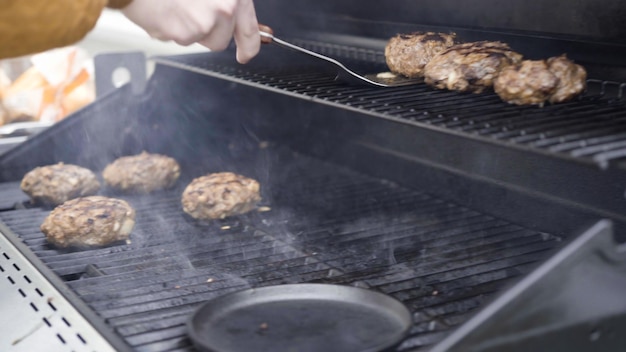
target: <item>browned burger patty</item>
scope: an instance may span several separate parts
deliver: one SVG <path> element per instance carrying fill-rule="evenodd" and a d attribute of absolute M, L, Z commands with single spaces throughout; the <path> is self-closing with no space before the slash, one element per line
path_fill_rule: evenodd
<path fill-rule="evenodd" d="M 507 44 L 500 42 L 481 41 L 454 45 L 435 56 L 424 68 L 425 82 L 437 88 L 479 93 L 492 86 L 495 79 L 504 67 L 521 61 L 522 55 L 511 50 Z"/>
<path fill-rule="evenodd" d="M 172 187 L 178 179 L 180 175 L 180 167 L 176 160 L 167 156 L 143 152 L 137 155 L 121 157 L 105 167 L 102 174 L 106 185 L 113 188 L 124 192 L 133 193 L 149 193 L 158 190 Z"/>
<path fill-rule="evenodd" d="M 249 178 L 229 172 L 211 174 L 194 179 L 186 188 L 183 193 L 181 202 L 185 212 L 194 218 L 199 219 L 222 219 L 231 215 L 242 214 L 254 209 L 256 205 L 261 199 L 259 192 L 260 186 L 258 182 Z"/>
<path fill-rule="evenodd" d="M 66 247 L 75 246 L 80 247 L 103 246 L 119 240 L 124 240 L 128 238 L 135 224 L 135 211 L 125 200 L 96 196 L 91 196 L 70 200 L 55 208 L 44 221 L 40 228 L 49 242 L 60 247 Z"/>
<path fill-rule="evenodd" d="M 584 91 L 586 87 L 586 82 L 587 74 L 585 69 L 581 66 L 568 59 L 565 55 L 560 55 L 562 56 L 549 58 L 547 62 L 550 70 L 559 80 L 556 90 L 550 97 L 549 100 L 552 103 L 564 102 L 573 98 Z"/>
<path fill-rule="evenodd" d="M 69 164 L 59 163 L 58 164 L 39 167 L 32 170 L 25 175 L 21 182 L 21 188 L 35 203 L 39 203 L 57 205 L 74 198 L 96 194 L 100 188 L 100 184 L 97 179 L 94 173 L 88 169 L 78 166 Z"/>
<path fill-rule="evenodd" d="M 418 33 L 408 34 L 399 34 L 389 40 L 385 48 L 385 56 L 387 65 L 391 71 L 411 78 L 416 78 L 423 77 L 424 66 L 436 55 L 440 52 L 454 45 L 455 33 L 449 34 L 432 32 Z"/>
<path fill-rule="evenodd" d="M 513 104 L 522 105 L 538 104 L 542 105 L 547 101 L 554 103 L 563 102 L 571 99 L 582 92 L 586 86 L 586 72 L 582 66 L 575 64 L 563 55 L 545 60 L 525 60 L 521 63 L 504 68 L 494 83 L 495 92 L 505 101 Z"/>
<path fill-rule="evenodd" d="M 494 89 L 501 99 L 509 103 L 520 105 L 524 105 L 537 104 L 542 105 L 556 90 L 559 83 L 559 78 L 549 70 L 548 63 L 544 60 L 525 60 L 518 64 L 504 67 L 494 82 Z"/>

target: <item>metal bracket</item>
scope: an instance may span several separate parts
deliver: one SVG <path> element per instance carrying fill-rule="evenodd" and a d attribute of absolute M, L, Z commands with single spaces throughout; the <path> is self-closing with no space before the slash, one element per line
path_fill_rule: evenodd
<path fill-rule="evenodd" d="M 626 244 L 619 245 L 614 242 L 612 224 L 609 220 L 600 220 L 531 273 L 505 292 L 445 339 L 432 348 L 430 352 L 457 351 L 620 351 L 626 350 L 626 335 L 621 333 L 626 326 L 626 254 Z"/>
<path fill-rule="evenodd" d="M 126 70 L 130 80 L 131 90 L 132 94 L 140 94 L 144 91 L 147 79 L 146 58 L 143 52 L 130 52 L 128 53 L 113 53 L 101 54 L 94 57 L 95 73 L 96 96 L 99 98 L 108 93 L 118 88 L 114 82 L 114 76 L 117 70 Z"/>

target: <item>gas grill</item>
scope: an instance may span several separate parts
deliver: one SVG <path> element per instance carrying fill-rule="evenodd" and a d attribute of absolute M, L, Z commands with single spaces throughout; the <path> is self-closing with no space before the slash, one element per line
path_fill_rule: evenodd
<path fill-rule="evenodd" d="M 503 103 L 494 93 L 468 94 L 437 90 L 424 85 L 395 88 L 356 86 L 336 80 L 334 68 L 299 54 L 264 46 L 259 56 L 246 66 L 234 63 L 234 51 L 151 58 L 157 67 L 148 81 L 143 80 L 142 55 L 103 55 L 97 61 L 99 97 L 96 102 L 0 156 L 0 263 L 2 296 L 29 310 L 21 337 L 3 344 L 19 348 L 44 335 L 50 350 L 67 350 L 194 351 L 185 325 L 195 309 L 208 300 L 242 289 L 284 284 L 319 283 L 353 286 L 388 294 L 404 303 L 414 316 L 412 329 L 394 351 L 620 350 L 626 343 L 619 331 L 626 326 L 626 305 L 621 301 L 626 285 L 623 253 L 626 165 L 625 45 L 621 29 L 609 26 L 626 8 L 617 1 L 602 9 L 582 1 L 553 8 L 568 9 L 568 16 L 553 18 L 545 13 L 521 20 L 540 5 L 512 1 L 506 8 L 516 14 L 502 17 L 506 9 L 495 10 L 480 27 L 471 18 L 475 9 L 464 15 L 452 11 L 455 1 L 423 2 L 423 15 L 406 1 L 380 9 L 355 2 L 268 1 L 259 8 L 259 18 L 298 45 L 342 60 L 348 67 L 375 72 L 386 71 L 382 49 L 391 34 L 421 30 L 456 31 L 461 40 L 503 40 L 529 58 L 566 54 L 589 69 L 588 91 L 571 102 L 541 107 L 521 107 Z M 137 222 L 128 244 L 85 250 L 58 249 L 48 244 L 38 227 L 51 209 L 31 205 L 18 186 L 22 176 L 34 167 L 63 161 L 87 167 L 98 173 L 115 158 L 144 151 L 174 156 L 182 166 L 181 178 L 173 189 L 148 195 L 122 195 L 103 188 L 101 194 L 126 199 L 137 211 Z M 224 170 L 239 173 L 260 181 L 262 200 L 257 211 L 213 222 L 199 222 L 185 215 L 179 202 L 183 188 L 195 177 Z M 111 89 L 106 78 L 118 67 L 129 68 L 134 80 L 119 89 Z M 593 11 L 607 26 L 572 26 L 582 13 Z"/>

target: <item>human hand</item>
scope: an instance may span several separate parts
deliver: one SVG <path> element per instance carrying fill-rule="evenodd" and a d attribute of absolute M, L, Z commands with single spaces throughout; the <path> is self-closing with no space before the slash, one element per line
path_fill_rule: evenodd
<path fill-rule="evenodd" d="M 246 63 L 258 53 L 260 48 L 260 39 L 257 20 L 253 0 L 134 0 L 122 10 L 125 16 L 148 32 L 152 37 L 162 40 L 171 40 L 182 45 L 189 45 L 195 43 L 201 44 L 214 51 L 221 51 L 228 47 L 230 40 L 234 37 L 237 47 L 236 60 L 241 63 Z"/>

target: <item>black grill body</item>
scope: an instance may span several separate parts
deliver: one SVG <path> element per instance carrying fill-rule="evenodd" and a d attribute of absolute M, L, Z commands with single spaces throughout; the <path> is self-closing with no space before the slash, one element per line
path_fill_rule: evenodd
<path fill-rule="evenodd" d="M 509 106 L 491 92 L 478 95 L 433 90 L 425 86 L 384 89 L 348 85 L 335 80 L 335 72 L 322 63 L 268 46 L 246 67 L 233 63 L 233 51 L 154 59 L 157 69 L 141 93 L 131 84 L 102 96 L 93 104 L 0 157 L 0 222 L 11 240 L 25 244 L 34 263 L 49 268 L 72 299 L 83 301 L 99 318 L 93 324 L 113 329 L 120 338 L 113 342 L 121 350 L 159 351 L 193 350 L 184 325 L 191 312 L 206 300 L 238 289 L 276 284 L 318 282 L 358 286 L 389 294 L 405 303 L 415 315 L 410 335 L 396 350 L 426 350 L 456 331 L 477 326 L 471 318 L 543 264 L 572 254 L 564 250 L 601 219 L 608 220 L 617 240 L 624 238 L 626 109 L 616 59 L 623 49 L 615 38 L 601 42 L 584 41 L 570 33 L 552 33 L 541 38 L 509 29 L 506 33 L 468 27 L 460 28 L 466 36 L 513 39 L 524 48 L 534 47 L 533 55 L 549 55 L 557 42 L 577 59 L 588 60 L 593 73 L 586 94 L 570 102 L 541 108 Z M 55 249 L 48 244 L 38 226 L 51 209 L 30 206 L 19 188 L 19 179 L 33 167 L 62 161 L 81 165 L 98 172 L 119 156 L 145 151 L 167 154 L 179 160 L 183 175 L 174 189 L 146 196 L 125 196 L 103 189 L 102 194 L 126 198 L 137 211 L 137 223 L 129 244 L 81 251 Z M 195 176 L 227 170 L 255 178 L 262 184 L 263 211 L 209 223 L 194 222 L 181 211 L 180 193 Z M 321 22 L 332 35 L 288 32 L 299 45 L 339 57 L 353 67 L 384 72 L 380 35 L 365 35 L 376 29 L 395 27 L 365 13 L 346 20 L 340 11 Z M 519 346 L 559 348 L 569 338 L 607 323 L 614 331 L 623 327 L 623 313 L 619 306 L 611 317 L 602 314 L 587 322 L 552 319 L 563 323 L 534 333 L 532 344 Z M 300 30 L 317 26 L 328 9 L 322 1 L 314 11 L 306 12 L 287 7 L 300 22 Z M 593 280 L 601 292 L 620 292 L 623 276 Z M 622 261 L 616 257 L 593 257 L 594 267 L 620 271 Z M 624 343 L 615 335 L 601 346 L 611 349 Z M 612 52 L 594 61 L 589 48 Z M 592 292 L 583 292 L 565 302 L 594 298 Z M 593 339 L 576 345 L 581 351 L 594 348 Z M 288 20 L 278 30 L 297 28 Z M 398 21 L 396 28 L 420 28 Z M 586 263 L 590 257 L 578 255 L 577 263 Z M 261 20 L 274 18 L 261 9 Z M 605 73 L 614 73 L 614 81 L 606 81 Z M 612 242 L 602 248 L 620 248 Z"/>

